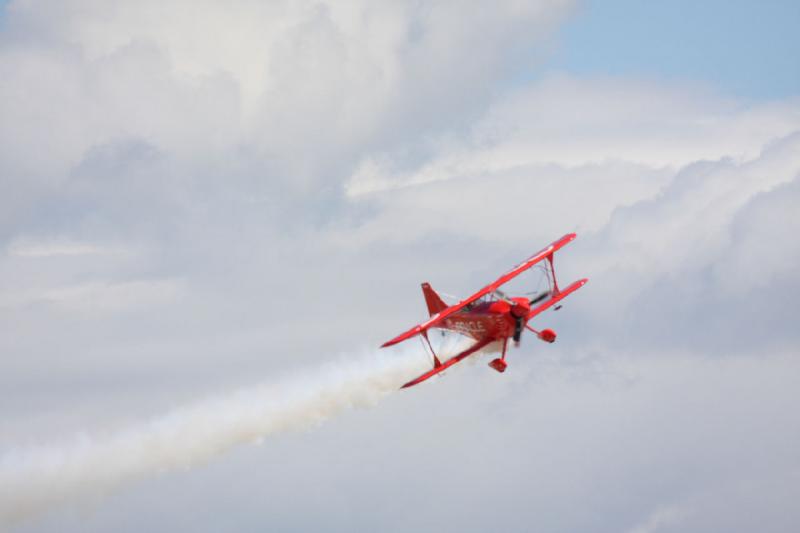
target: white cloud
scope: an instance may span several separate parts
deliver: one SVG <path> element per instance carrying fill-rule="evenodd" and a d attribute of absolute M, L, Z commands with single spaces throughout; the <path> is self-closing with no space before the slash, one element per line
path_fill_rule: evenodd
<path fill-rule="evenodd" d="M 509 89 L 509 72 L 522 70 L 569 7 L 568 2 L 443 3 L 303 2 L 28 2 L 9 6 L 0 56 L 0 235 L 5 253 L 0 256 L 0 408 L 3 448 L 76 430 L 116 427 L 207 394 L 352 352 L 356 343 L 374 347 L 425 314 L 417 284 L 425 279 L 447 292 L 464 295 L 550 240 L 573 229 L 581 235 L 557 260 L 561 280 L 588 276 L 592 283 L 539 321 L 560 331 L 554 347 L 525 339 L 502 377 L 489 372 L 481 359 L 422 389 L 391 397 L 379 411 L 350 414 L 316 432 L 269 440 L 261 450 L 241 449 L 202 469 L 150 480 L 100 504 L 87 518 L 55 513 L 30 531 L 142 529 L 188 528 L 184 516 L 198 517 L 191 530 L 230 529 L 221 517 L 236 517 L 237 526 L 344 530 L 471 529 L 609 531 L 729 524 L 725 517 L 793 517 L 789 498 L 755 502 L 742 490 L 737 509 L 723 509 L 729 486 L 766 486 L 786 495 L 786 472 L 796 471 L 796 396 L 789 384 L 797 369 L 796 303 L 800 288 L 793 276 L 800 254 L 796 242 L 799 102 L 744 103 L 696 86 L 551 75 Z M 670 523 L 673 501 L 692 511 Z"/>
<path fill-rule="evenodd" d="M 745 104 L 726 99 L 703 88 L 678 85 L 666 87 L 652 83 L 611 79 L 583 79 L 564 76 L 553 76 L 502 98 L 472 127 L 469 135 L 461 141 L 446 139 L 433 144 L 434 156 L 418 168 L 398 173 L 393 168 L 396 164 L 392 153 L 366 158 L 348 184 L 348 192 L 353 196 L 375 190 L 478 175 L 494 175 L 555 164 L 569 168 L 623 162 L 655 168 L 678 168 L 698 160 L 728 158 L 739 161 L 755 158 L 767 142 L 786 136 L 800 127 L 800 114 L 796 101 L 761 104 Z"/>
<path fill-rule="evenodd" d="M 152 310 L 179 297 L 183 289 L 179 280 L 138 280 L 120 283 L 106 283 L 92 282 L 74 286 L 61 287 L 48 290 L 38 298 L 62 309 L 74 312 L 84 312 L 103 313 L 116 312 L 134 309 L 148 309 Z"/>
<path fill-rule="evenodd" d="M 642 523 L 630 530 L 630 533 L 654 533 L 665 529 L 680 523 L 687 514 L 687 510 L 678 506 L 660 506 Z"/>
<path fill-rule="evenodd" d="M 17 3 L 9 7 L 7 26 L 13 29 L 0 53 L 0 75 L 16 82 L 0 87 L 0 111 L 5 118 L 0 133 L 6 172 L 59 180 L 93 146 L 123 138 L 141 140 L 173 154 L 195 157 L 246 148 L 280 164 L 296 184 L 353 157 L 353 149 L 407 141 L 426 131 L 447 128 L 456 117 L 479 110 L 491 93 L 484 80 L 507 69 L 531 43 L 539 41 L 570 6 L 568 1 L 524 3 L 502 2 L 491 6 L 478 2 L 470 10 L 455 2 L 424 7 L 411 2 L 226 2 L 162 2 L 113 3 L 88 1 Z M 34 157 L 41 150 L 49 155 L 45 158 Z"/>
<path fill-rule="evenodd" d="M 102 247 L 90 243 L 72 242 L 27 242 L 23 239 L 17 239 L 8 245 L 8 252 L 11 256 L 26 257 L 41 257 L 83 255 L 90 255 L 110 253 Z"/>
<path fill-rule="evenodd" d="M 725 291 L 740 291 L 761 290 L 795 284 L 794 279 L 797 267 L 800 263 L 800 241 L 793 236 L 800 235 L 800 218 L 797 214 L 797 207 L 800 203 L 800 170 L 797 170 L 792 181 L 755 195 L 737 212 L 730 225 L 730 239 L 733 243 L 712 266 L 716 281 Z M 800 144 L 796 143 L 791 149 L 800 149 Z M 772 174 L 775 170 L 770 170 L 762 175 Z"/>

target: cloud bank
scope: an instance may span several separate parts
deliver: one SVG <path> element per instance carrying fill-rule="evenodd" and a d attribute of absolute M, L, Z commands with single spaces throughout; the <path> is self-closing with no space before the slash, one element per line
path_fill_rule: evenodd
<path fill-rule="evenodd" d="M 227 392 L 297 368 L 315 368 L 330 355 L 379 344 L 425 315 L 417 285 L 425 279 L 444 292 L 465 295 L 567 230 L 581 235 L 559 258 L 560 279 L 590 278 L 592 283 L 539 323 L 559 331 L 559 343 L 550 348 L 525 339 L 500 380 L 479 361 L 410 394 L 391 396 L 378 409 L 350 414 L 313 432 L 270 439 L 261 448 L 239 448 L 199 469 L 150 477 L 158 462 L 131 462 L 141 482 L 77 517 L 67 508 L 20 527 L 26 531 L 283 529 L 378 530 L 505 530 L 604 531 L 794 531 L 799 521 L 790 495 L 800 466 L 789 444 L 797 441 L 797 330 L 798 197 L 800 110 L 797 99 L 747 103 L 711 88 L 680 82 L 575 76 L 535 71 L 572 2 L 441 3 L 430 7 L 414 2 L 60 2 L 10 2 L 0 34 L 0 391 L 0 445 L 4 451 L 46 446 L 76 432 L 109 435 L 110 450 L 124 445 L 112 428 L 138 427 L 173 405 L 185 405 Z M 215 425 L 249 437 L 253 432 L 220 415 Z M 111 483 L 128 473 L 102 467 L 93 479 Z M 70 457 L 89 467 L 88 445 L 69 449 Z M 157 420 L 135 435 L 162 439 Z M 3 466 L 13 473 L 29 465 L 19 456 Z M 66 487 L 77 477 L 54 477 L 52 488 Z M 32 500 L 49 494 L 29 486 Z"/>

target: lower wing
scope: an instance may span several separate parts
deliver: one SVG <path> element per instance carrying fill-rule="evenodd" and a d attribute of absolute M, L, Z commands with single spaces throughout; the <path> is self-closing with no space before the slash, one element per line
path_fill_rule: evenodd
<path fill-rule="evenodd" d="M 428 379 L 433 376 L 442 372 L 451 366 L 459 362 L 483 348 L 495 340 L 490 338 L 481 340 L 469 348 L 455 356 L 436 366 L 428 372 L 410 381 L 400 388 L 407 388 L 418 384 Z"/>

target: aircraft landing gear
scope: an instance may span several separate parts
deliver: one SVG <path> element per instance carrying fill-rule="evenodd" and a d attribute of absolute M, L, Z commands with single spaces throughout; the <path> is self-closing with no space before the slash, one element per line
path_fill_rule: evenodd
<path fill-rule="evenodd" d="M 508 342 L 508 338 L 505 338 L 503 342 L 502 354 L 500 358 L 496 358 L 489 363 L 489 366 L 498 372 L 503 373 L 506 369 L 508 365 L 505 361 L 506 351 L 507 346 Z"/>
<path fill-rule="evenodd" d="M 502 359 L 501 358 L 497 358 L 495 359 L 489 363 L 489 366 L 495 370 L 501 373 L 505 371 L 507 367 L 507 363 Z"/>

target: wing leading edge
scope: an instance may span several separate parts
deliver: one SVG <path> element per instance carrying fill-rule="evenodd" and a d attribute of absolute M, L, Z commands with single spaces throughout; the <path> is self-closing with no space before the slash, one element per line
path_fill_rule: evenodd
<path fill-rule="evenodd" d="M 478 299 L 493 292 L 500 287 L 558 250 L 576 238 L 575 232 L 565 235 L 531 256 L 527 259 L 496 280 L 466 299 L 438 313 L 431 316 L 429 320 L 410 329 L 385 343 L 380 347 L 388 347 L 408 339 L 424 332 Z M 578 283 L 584 284 L 586 280 L 577 282 L 558 294 L 563 297 L 580 287 L 573 287 Z M 536 308 L 537 315 L 540 307 L 544 310 L 555 302 L 556 298 L 553 298 Z"/>

